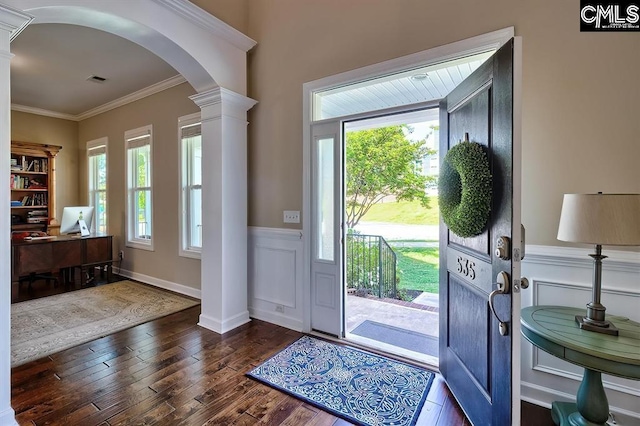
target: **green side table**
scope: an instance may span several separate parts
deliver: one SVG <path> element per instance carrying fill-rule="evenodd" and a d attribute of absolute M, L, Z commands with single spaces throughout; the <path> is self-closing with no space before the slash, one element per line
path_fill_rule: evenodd
<path fill-rule="evenodd" d="M 555 306 L 533 306 L 522 309 L 521 313 L 522 335 L 537 347 L 559 358 L 580 366 L 584 368 L 584 375 L 576 397 L 576 403 L 552 402 L 552 417 L 556 425 L 567 426 L 605 425 L 609 415 L 609 406 L 600 375 L 604 373 L 630 379 L 640 380 L 640 324 L 624 317 L 614 316 L 607 316 L 607 320 L 611 321 L 619 330 L 619 336 L 614 336 L 580 329 L 575 321 L 575 316 L 584 314 L 584 309 Z"/>

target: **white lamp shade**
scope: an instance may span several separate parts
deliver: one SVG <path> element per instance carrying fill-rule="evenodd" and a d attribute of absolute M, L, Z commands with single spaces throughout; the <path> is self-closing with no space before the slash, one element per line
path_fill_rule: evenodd
<path fill-rule="evenodd" d="M 606 245 L 640 245 L 640 194 L 565 194 L 564 196 L 557 238 L 562 241 Z"/>

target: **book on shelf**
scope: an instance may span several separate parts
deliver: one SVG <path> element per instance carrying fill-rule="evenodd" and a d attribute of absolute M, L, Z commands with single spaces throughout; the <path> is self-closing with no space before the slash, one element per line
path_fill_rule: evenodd
<path fill-rule="evenodd" d="M 48 221 L 48 217 L 27 217 L 27 223 L 31 224 L 36 223 L 47 223 Z"/>
<path fill-rule="evenodd" d="M 12 207 L 23 206 L 37 206 L 46 207 L 48 202 L 48 195 L 45 193 L 35 193 L 37 194 L 32 194 L 24 196 L 21 200 L 16 200 L 11 202 Z"/>
<path fill-rule="evenodd" d="M 11 166 L 10 164 L 11 171 L 18 172 L 25 172 L 48 173 L 48 158 L 40 158 L 30 159 L 22 155 L 20 159 L 16 158 L 11 158 Z"/>
<path fill-rule="evenodd" d="M 10 189 L 29 189 L 30 187 L 30 182 L 29 178 L 25 176 L 21 176 L 17 174 L 12 174 L 10 180 Z"/>

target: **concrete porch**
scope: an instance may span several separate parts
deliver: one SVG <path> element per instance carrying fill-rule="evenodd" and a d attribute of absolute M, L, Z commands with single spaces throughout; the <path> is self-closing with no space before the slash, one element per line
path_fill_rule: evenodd
<path fill-rule="evenodd" d="M 346 339 L 357 344 L 421 362 L 437 368 L 438 364 L 438 358 L 430 355 L 391 345 L 350 333 L 357 327 L 367 320 L 373 321 L 423 334 L 430 336 L 438 337 L 439 333 L 438 316 L 438 294 L 423 293 L 411 302 L 406 302 L 390 299 L 381 299 L 369 297 L 360 297 L 353 294 L 347 294 L 345 302 L 346 328 Z"/>

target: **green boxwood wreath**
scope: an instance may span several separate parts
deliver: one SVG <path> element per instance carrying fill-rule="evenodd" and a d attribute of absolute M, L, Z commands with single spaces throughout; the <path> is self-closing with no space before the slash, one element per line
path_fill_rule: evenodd
<path fill-rule="evenodd" d="M 492 178 L 488 158 L 481 145 L 473 142 L 463 141 L 451 148 L 445 156 L 439 178 L 438 188 L 439 194 L 440 213 L 445 223 L 452 232 L 461 237 L 470 237 L 480 234 L 486 226 L 491 208 L 491 200 Z"/>

